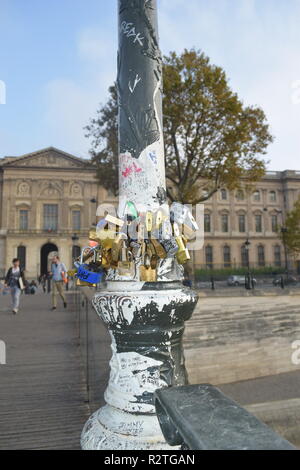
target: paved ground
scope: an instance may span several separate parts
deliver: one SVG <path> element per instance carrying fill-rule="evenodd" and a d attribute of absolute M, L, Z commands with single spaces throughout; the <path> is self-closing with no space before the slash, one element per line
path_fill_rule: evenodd
<path fill-rule="evenodd" d="M 1 295 L 0 301 L 0 340 L 6 341 L 7 353 L 7 365 L 0 365 L 0 449 L 78 449 L 81 430 L 90 413 L 86 400 L 86 386 L 81 362 L 75 313 L 69 308 L 65 310 L 61 308 L 54 312 L 50 311 L 50 295 L 41 293 L 33 296 L 22 296 L 22 309 L 19 315 L 13 316 L 8 308 L 10 297 Z"/>
<path fill-rule="evenodd" d="M 22 307 L 20 315 L 14 316 L 10 313 L 10 296 L 0 296 L 0 339 L 7 343 L 7 365 L 0 367 L 0 449 L 79 449 L 79 441 L 81 430 L 91 412 L 87 402 L 86 384 L 83 371 L 86 366 L 84 355 L 85 332 L 83 322 L 81 328 L 83 347 L 83 364 L 80 353 L 76 314 L 71 305 L 65 311 L 62 307 L 55 312 L 50 311 L 50 295 L 40 293 L 34 296 L 22 296 Z M 258 415 L 283 435 L 290 430 L 291 435 L 286 434 L 294 443 L 299 443 L 299 412 L 300 369 L 296 371 L 219 386 L 225 393 L 244 405 L 262 403 L 256 406 Z M 98 331 L 100 323 L 96 318 L 98 324 L 91 328 L 90 335 L 94 330 L 100 345 L 91 337 L 90 342 L 98 354 L 94 353 L 96 365 L 90 364 L 90 385 L 93 385 L 93 369 L 102 371 L 96 382 L 96 409 L 104 391 L 108 370 L 108 359 L 110 355 L 109 343 L 103 331 Z M 91 387 L 90 393 L 91 405 L 93 407 L 93 387 Z M 214 304 L 216 300 L 212 299 L 208 301 Z M 288 413 L 282 409 L 288 406 Z M 246 298 L 241 302 L 250 302 Z"/>
<path fill-rule="evenodd" d="M 219 388 L 229 396 L 243 405 L 254 404 L 272 401 L 277 401 L 300 398 L 300 370 L 295 370 L 297 371 L 263 377 L 227 384 L 220 385 Z"/>

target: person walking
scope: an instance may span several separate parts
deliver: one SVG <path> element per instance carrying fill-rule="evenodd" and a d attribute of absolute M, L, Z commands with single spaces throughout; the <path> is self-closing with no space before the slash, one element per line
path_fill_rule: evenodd
<path fill-rule="evenodd" d="M 64 284 L 67 274 L 67 270 L 65 264 L 61 262 L 59 256 L 54 256 L 52 261 L 51 270 L 53 283 L 52 290 L 52 310 L 55 310 L 57 307 L 56 293 L 58 292 L 60 296 L 63 301 L 64 309 L 67 305 L 63 290 Z"/>
<path fill-rule="evenodd" d="M 20 261 L 17 257 L 12 260 L 12 267 L 10 267 L 6 275 L 5 280 L 5 287 L 9 287 L 11 292 L 12 300 L 12 310 L 13 314 L 17 314 L 19 310 L 21 290 L 24 288 L 26 282 L 25 278 L 24 271 L 20 266 Z"/>

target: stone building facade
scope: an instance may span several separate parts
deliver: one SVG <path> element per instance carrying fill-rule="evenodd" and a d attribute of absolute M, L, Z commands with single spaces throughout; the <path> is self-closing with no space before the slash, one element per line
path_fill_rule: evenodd
<path fill-rule="evenodd" d="M 72 256 L 78 253 L 80 247 L 86 246 L 88 238 L 89 229 L 96 218 L 96 203 L 106 197 L 106 192 L 97 185 L 94 168 L 85 160 L 73 156 L 54 148 L 49 148 L 19 157 L 5 157 L 0 160 L 0 273 L 2 277 L 11 262 L 12 258 L 16 256 L 20 257 L 25 266 L 28 279 L 35 278 L 49 269 L 49 260 L 52 252 L 59 252 L 61 258 L 70 269 L 72 265 Z"/>
<path fill-rule="evenodd" d="M 247 188 L 236 191 L 229 191 L 224 188 L 215 193 L 211 199 L 205 202 L 204 228 L 205 232 L 205 241 L 204 248 L 196 254 L 195 261 L 196 267 L 211 267 L 218 268 L 247 266 L 248 260 L 247 247 L 248 245 L 249 261 L 252 267 L 262 267 L 266 266 L 285 267 L 287 262 L 289 269 L 296 269 L 300 274 L 300 261 L 285 255 L 285 249 L 278 237 L 278 227 L 284 225 L 287 212 L 293 208 L 294 204 L 300 196 L 300 171 L 293 171 L 273 172 L 269 171 L 265 176 L 251 191 Z M 251 243 L 244 246 L 247 240 Z"/>
<path fill-rule="evenodd" d="M 28 278 L 35 278 L 48 269 L 51 254 L 57 251 L 68 267 L 72 267 L 72 259 L 87 242 L 89 229 L 96 220 L 96 204 L 115 202 L 104 189 L 98 186 L 95 176 L 95 168 L 87 161 L 51 147 L 19 157 L 7 157 L 0 159 L 0 277 L 3 276 L 13 257 L 19 256 L 26 269 Z M 229 191 L 225 188 L 220 190 L 209 200 L 205 202 L 204 220 L 205 240 L 203 249 L 195 252 L 193 257 L 196 268 L 216 268 L 245 266 L 247 262 L 245 250 L 245 241 L 249 238 L 249 259 L 251 266 L 285 266 L 284 248 L 277 237 L 276 227 L 284 222 L 287 211 L 291 209 L 300 194 L 300 172 L 294 171 L 268 172 L 257 185 L 255 191 Z M 292 264 L 300 271 L 300 262 L 296 260 L 288 260 Z"/>

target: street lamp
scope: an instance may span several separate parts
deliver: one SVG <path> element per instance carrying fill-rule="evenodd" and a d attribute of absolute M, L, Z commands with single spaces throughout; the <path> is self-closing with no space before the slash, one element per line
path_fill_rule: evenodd
<path fill-rule="evenodd" d="M 247 256 L 247 275 L 245 284 L 245 288 L 249 290 L 251 289 L 251 282 L 250 265 L 249 250 L 251 243 L 249 240 L 249 238 L 247 238 L 244 244 Z"/>
<path fill-rule="evenodd" d="M 96 198 L 95 197 L 91 199 L 90 198 L 90 203 L 95 204 L 96 204 L 96 219 L 95 223 L 91 224 L 94 226 L 97 226 L 97 214 L 98 202 Z"/>
<path fill-rule="evenodd" d="M 286 227 L 282 227 L 281 229 L 283 245 L 284 246 L 285 262 L 285 267 L 286 277 L 288 277 L 288 268 L 289 270 L 288 261 L 288 254 L 286 240 L 286 234 L 288 233 L 288 229 Z"/>

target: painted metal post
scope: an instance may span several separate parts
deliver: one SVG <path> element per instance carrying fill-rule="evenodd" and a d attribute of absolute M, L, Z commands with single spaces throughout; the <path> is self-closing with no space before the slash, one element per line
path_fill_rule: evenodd
<path fill-rule="evenodd" d="M 119 0 L 119 42 L 118 65 L 119 123 L 120 168 L 119 176 L 120 186 L 120 197 L 133 202 L 138 208 L 153 210 L 166 201 L 165 180 L 165 169 L 162 118 L 162 60 L 158 42 L 157 9 L 156 0 Z"/>
<path fill-rule="evenodd" d="M 108 277 L 106 290 L 98 292 L 94 297 L 93 305 L 100 318 L 107 324 L 112 340 L 112 358 L 110 362 L 111 372 L 108 386 L 105 393 L 106 406 L 94 413 L 84 427 L 81 443 L 83 449 L 111 450 L 122 449 L 168 449 L 155 414 L 153 395 L 158 388 L 186 384 L 187 380 L 182 344 L 184 322 L 190 318 L 197 302 L 197 295 L 191 290 L 182 286 L 181 279 L 182 271 L 175 258 L 162 260 L 158 273 L 157 282 L 140 281 L 135 275 L 123 280 L 112 271 Z M 137 209 L 155 211 L 159 206 L 166 205 L 164 152 L 163 148 L 161 87 L 162 81 L 162 67 L 157 34 L 157 9 L 156 0 L 119 0 L 119 40 L 118 73 L 120 136 L 120 207 L 127 201 L 131 201 Z"/>

